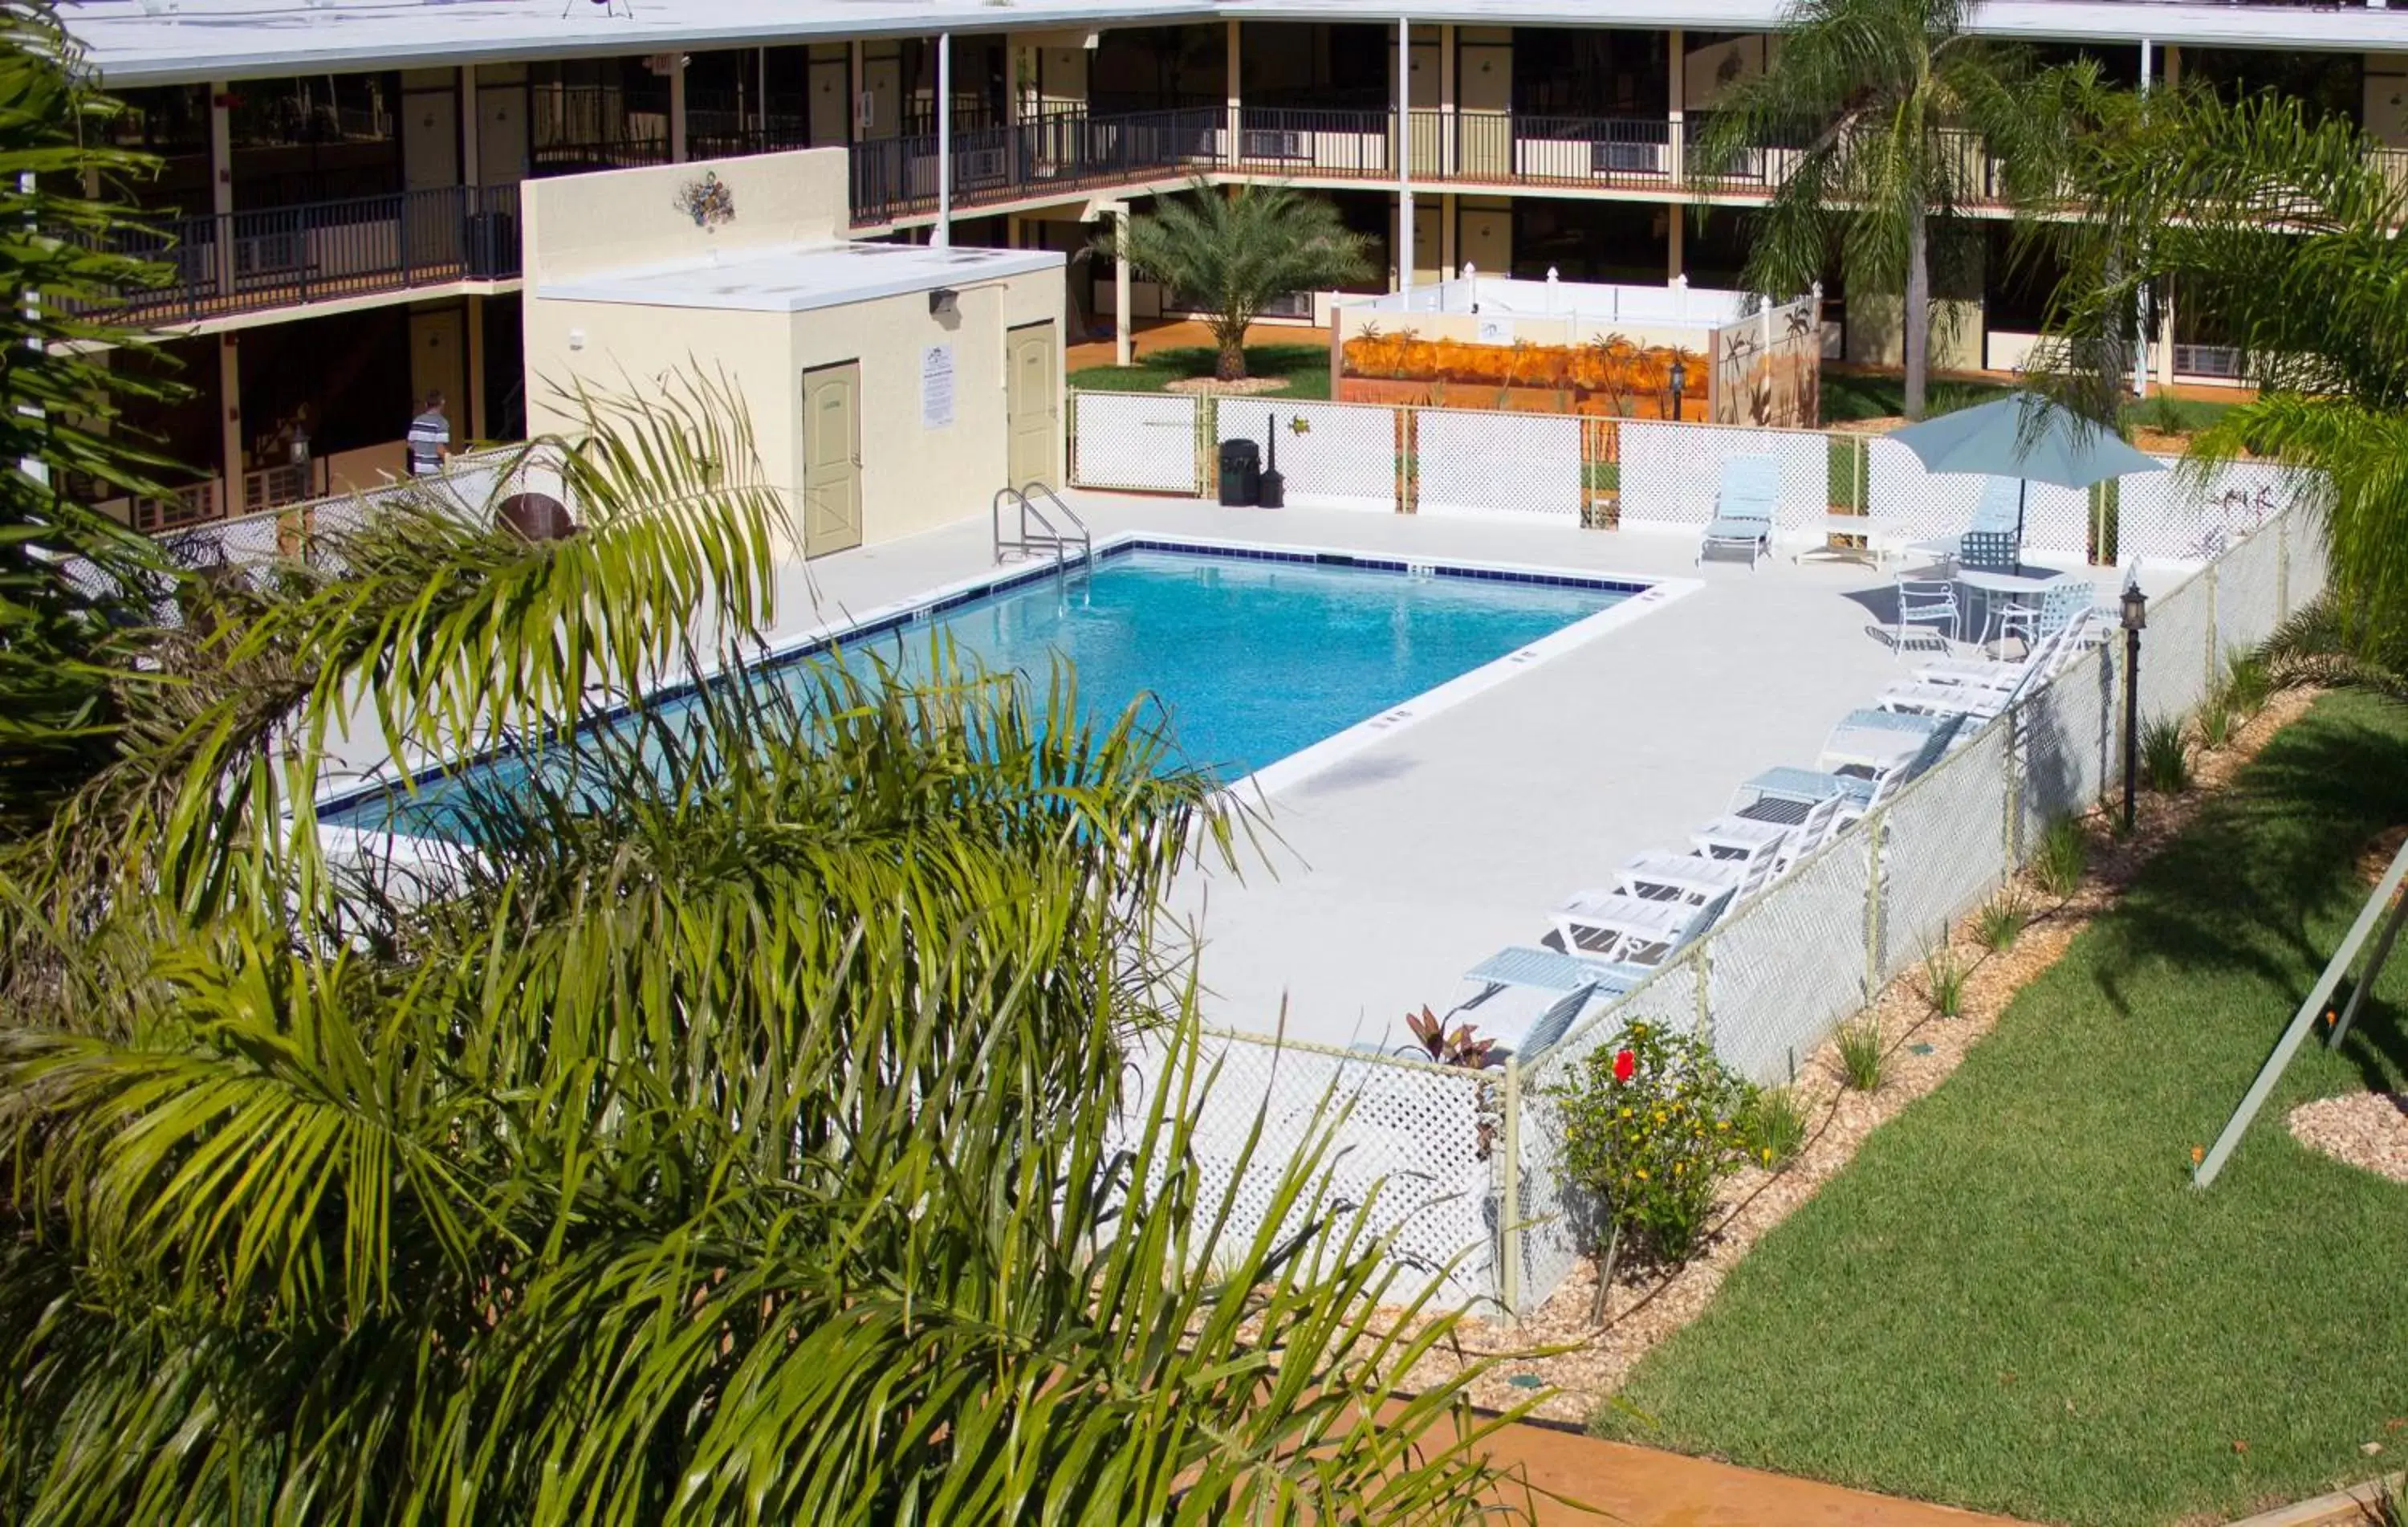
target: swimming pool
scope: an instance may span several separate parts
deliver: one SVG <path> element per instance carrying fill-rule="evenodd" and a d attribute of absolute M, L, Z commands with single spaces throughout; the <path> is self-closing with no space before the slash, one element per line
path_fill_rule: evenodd
<path fill-rule="evenodd" d="M 1444 564 L 1418 565 L 1338 553 L 1131 540 L 1100 548 L 1091 569 L 1023 569 L 828 635 L 773 659 L 768 673 L 838 645 L 848 654 L 876 652 L 908 676 L 926 670 L 933 636 L 947 635 L 963 659 L 1044 682 L 1057 655 L 1075 665 L 1082 704 L 1095 715 L 1113 715 L 1144 695 L 1161 702 L 1166 730 L 1182 758 L 1234 781 L 1314 751 L 1368 722 L 1398 720 L 1398 708 L 1649 593 L 1649 584 L 1603 576 Z M 338 828 L 441 834 L 448 781 L 430 780 L 416 800 L 397 800 L 382 790 L 322 806 L 321 821 Z M 467 766 L 494 782 L 518 766 L 504 758 Z"/>

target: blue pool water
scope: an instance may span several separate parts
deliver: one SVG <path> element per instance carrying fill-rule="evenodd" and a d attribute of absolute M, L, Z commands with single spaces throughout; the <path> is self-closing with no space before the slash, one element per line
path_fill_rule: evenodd
<path fill-rule="evenodd" d="M 1022 672 L 1041 687 L 1057 655 L 1075 665 L 1082 704 L 1092 715 L 1111 716 L 1149 693 L 1166 709 L 1168 733 L 1184 759 L 1235 780 L 1641 592 L 1638 585 L 1570 578 L 1541 581 L 1459 569 L 1417 575 L 1394 565 L 1140 548 L 1100 556 L 1091 573 L 1049 574 L 982 594 L 919 620 L 843 638 L 848 653 L 876 651 L 909 675 L 927 667 L 932 636 L 941 629 L 965 661 Z M 381 795 L 325 811 L 322 819 L 339 825 L 439 832 L 441 785 L 396 807 Z M 495 760 L 472 767 L 492 775 L 515 766 Z"/>

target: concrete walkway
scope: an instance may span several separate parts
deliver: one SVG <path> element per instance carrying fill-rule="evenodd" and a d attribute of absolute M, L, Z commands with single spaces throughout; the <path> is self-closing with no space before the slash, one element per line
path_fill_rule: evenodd
<path fill-rule="evenodd" d="M 1498 1463 L 1521 1463 L 1532 1486 L 1580 1501 L 1600 1516 L 1541 1500 L 1537 1520 L 1547 1527 L 1612 1520 L 1634 1527 L 2019 1527 L 2011 1520 L 1866 1492 L 1526 1424 L 1500 1433 L 1488 1455 Z"/>

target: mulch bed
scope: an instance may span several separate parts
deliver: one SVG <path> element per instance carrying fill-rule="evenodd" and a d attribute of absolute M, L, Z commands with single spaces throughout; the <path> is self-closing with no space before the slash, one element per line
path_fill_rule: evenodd
<path fill-rule="evenodd" d="M 2033 915 L 2009 950 L 1994 952 L 1976 943 L 1971 915 L 1952 929 L 1948 949 L 1966 974 L 1959 1015 L 1943 1019 L 1928 999 L 1920 967 L 1894 978 L 1865 1015 L 1879 1024 L 1888 1054 L 1881 1088 L 1870 1094 L 1844 1088 L 1835 1041 L 1802 1060 L 1794 1088 L 1810 1120 L 1809 1143 L 1795 1160 L 1775 1170 L 1742 1169 L 1727 1186 L 1716 1206 L 1724 1217 L 1706 1253 L 1673 1274 L 1635 1273 L 1617 1278 L 1601 1329 L 1589 1319 L 1596 1293 L 1594 1266 L 1585 1263 L 1530 1318 L 1517 1326 L 1470 1318 L 1460 1324 L 1454 1352 L 1433 1355 L 1404 1387 L 1435 1381 L 1468 1360 L 1492 1356 L 1503 1361 L 1471 1389 L 1475 1404 L 1502 1410 L 1544 1395 L 1531 1414 L 1549 1419 L 1583 1422 L 1612 1394 L 1644 1354 L 1701 1314 L 1724 1278 L 1755 1244 L 1845 1167 L 1870 1132 L 1945 1081 L 2022 988 L 2058 959 L 2080 932 L 2117 900 L 2137 871 L 2194 820 L 2207 797 L 2223 788 L 2278 729 L 2305 713 L 2315 694 L 2298 690 L 2280 693 L 2220 750 L 2194 754 L 2193 789 L 2172 797 L 2143 794 L 2132 833 L 2114 836 L 2104 812 L 2091 814 L 2089 871 L 2073 895 L 2061 900 L 2048 895 L 2028 873 L 2014 882 Z M 2408 1163 L 2408 1116 L 2393 1112 L 2402 1130 L 2401 1160 Z"/>

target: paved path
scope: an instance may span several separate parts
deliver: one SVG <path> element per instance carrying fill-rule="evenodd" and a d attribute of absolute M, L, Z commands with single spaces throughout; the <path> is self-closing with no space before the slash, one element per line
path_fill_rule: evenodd
<path fill-rule="evenodd" d="M 1533 1485 L 1582 1501 L 1602 1517 L 1541 1501 L 1538 1520 L 1547 1527 L 1606 1520 L 1639 1527 L 2019 1527 L 2011 1520 L 1885 1496 L 1603 1440 L 1555 1429 L 1521 1425 L 1501 1433 L 1491 1449 L 1492 1459 L 1523 1464 Z"/>

